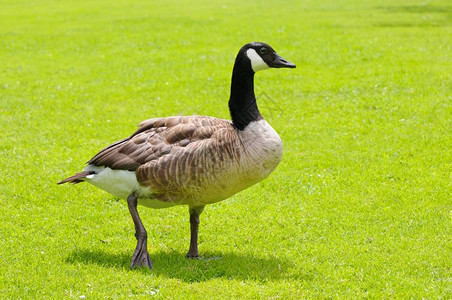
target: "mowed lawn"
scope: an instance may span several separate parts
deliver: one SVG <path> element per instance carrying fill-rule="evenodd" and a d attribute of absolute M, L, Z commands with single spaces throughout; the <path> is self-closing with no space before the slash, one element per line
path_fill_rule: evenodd
<path fill-rule="evenodd" d="M 452 298 L 452 3 L 448 1 L 252 1 L 89 1 L 3 0 L 0 5 L 0 299 L 42 299 L 159 298 L 167 299 L 296 298 Z M 140 121 L 159 116 L 200 114 L 229 118 L 227 105 L 233 61 L 241 46 L 250 41 L 266 41 L 282 56 L 297 65 L 296 69 L 267 70 L 256 75 L 255 88 L 261 113 L 276 130 L 284 142 L 284 157 L 270 178 L 222 202 L 207 207 L 201 217 L 199 250 L 203 260 L 188 260 L 184 257 L 189 245 L 189 219 L 187 206 L 156 210 L 138 207 L 149 236 L 148 246 L 155 270 L 129 270 L 130 260 L 135 247 L 134 227 L 125 202 L 87 184 L 56 186 L 56 182 L 81 170 L 87 160 L 108 144 L 132 134 Z"/>

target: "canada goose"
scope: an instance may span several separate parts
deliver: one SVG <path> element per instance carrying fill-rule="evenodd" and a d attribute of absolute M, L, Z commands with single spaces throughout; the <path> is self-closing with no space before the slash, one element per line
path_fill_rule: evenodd
<path fill-rule="evenodd" d="M 137 204 L 153 208 L 162 208 L 177 205 L 189 205 L 191 237 L 187 258 L 199 258 L 197 242 L 199 217 L 205 205 L 221 201 L 264 179 L 277 167 L 282 155 L 282 142 L 275 130 L 265 121 L 259 112 L 254 92 L 254 73 L 268 68 L 295 68 L 296 66 L 282 58 L 267 43 L 253 42 L 247 44 L 240 49 L 233 68 L 229 108 L 232 121 L 205 116 L 178 116 L 150 119 L 141 123 L 138 129 L 129 137 L 116 142 L 102 150 L 92 158 L 82 172 L 63 180 L 57 184 L 69 182 L 74 183 L 86 181 L 118 197 L 126 199 L 135 226 L 137 245 L 132 258 L 131 267 L 146 266 L 152 269 L 152 264 L 147 249 L 147 233 L 140 219 L 137 209 Z"/>

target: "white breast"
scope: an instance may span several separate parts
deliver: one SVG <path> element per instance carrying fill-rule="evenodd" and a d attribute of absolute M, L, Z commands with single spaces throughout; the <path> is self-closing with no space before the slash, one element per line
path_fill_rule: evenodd
<path fill-rule="evenodd" d="M 261 180 L 269 175 L 276 167 L 281 160 L 283 149 L 281 139 L 275 130 L 264 120 L 258 120 L 260 121 L 251 122 L 240 134 L 240 138 L 244 145 L 250 161 L 249 163 L 255 166 L 246 166 Z"/>

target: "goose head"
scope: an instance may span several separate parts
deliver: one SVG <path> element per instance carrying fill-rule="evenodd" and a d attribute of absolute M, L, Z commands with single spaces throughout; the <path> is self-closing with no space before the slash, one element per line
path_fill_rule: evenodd
<path fill-rule="evenodd" d="M 247 44 L 241 48 L 236 58 L 231 79 L 231 92 L 229 102 L 229 109 L 233 125 L 239 130 L 243 130 L 252 122 L 262 119 L 256 103 L 256 99 L 254 91 L 254 74 L 259 71 L 271 68 L 296 68 L 295 64 L 292 63 L 279 56 L 271 46 L 267 44 L 259 42 L 253 42 Z"/>
<path fill-rule="evenodd" d="M 263 70 L 270 68 L 296 68 L 296 65 L 286 60 L 277 54 L 275 50 L 269 45 L 265 43 L 259 42 L 251 42 L 242 47 L 238 55 L 238 59 L 242 58 L 246 58 L 250 62 L 251 68 L 254 73 Z"/>

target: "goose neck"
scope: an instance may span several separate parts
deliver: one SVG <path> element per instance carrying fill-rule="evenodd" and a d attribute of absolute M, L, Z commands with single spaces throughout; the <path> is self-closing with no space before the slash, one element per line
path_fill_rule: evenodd
<path fill-rule="evenodd" d="M 234 66 L 231 83 L 231 93 L 229 101 L 229 108 L 233 124 L 237 129 L 242 130 L 251 122 L 263 119 L 259 111 L 257 105 L 254 90 L 254 73 L 251 68 L 251 65 L 247 67 L 237 63 Z"/>

